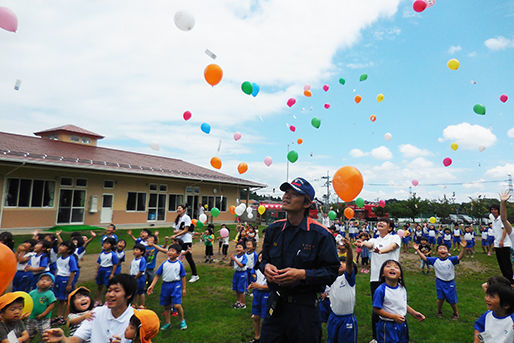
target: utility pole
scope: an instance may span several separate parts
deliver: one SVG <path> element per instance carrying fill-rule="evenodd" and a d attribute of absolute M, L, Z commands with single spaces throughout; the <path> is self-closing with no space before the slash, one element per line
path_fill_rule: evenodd
<path fill-rule="evenodd" d="M 320 178 L 322 179 L 326 179 L 326 183 L 322 186 L 326 186 L 327 188 L 326 200 L 327 212 L 328 210 L 330 195 L 330 178 L 329 171 L 327 171 L 327 176 L 324 176 Z"/>
<path fill-rule="evenodd" d="M 509 191 L 512 192 L 513 192 L 513 186 L 512 175 L 510 174 L 508 174 L 508 181 Z"/>

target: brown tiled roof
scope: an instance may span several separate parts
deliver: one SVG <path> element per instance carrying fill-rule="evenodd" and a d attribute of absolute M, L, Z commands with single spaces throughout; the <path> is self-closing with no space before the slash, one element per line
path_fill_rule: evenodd
<path fill-rule="evenodd" d="M 103 136 L 98 134 L 70 124 L 66 125 L 65 125 L 58 127 L 37 132 L 33 133 L 36 135 L 41 136 L 41 135 L 51 133 L 63 131 L 71 133 L 75 133 L 81 135 L 85 135 L 91 137 L 101 139 L 105 137 Z"/>
<path fill-rule="evenodd" d="M 53 166 L 126 173 L 208 181 L 254 187 L 267 187 L 263 184 L 234 177 L 205 168 L 177 159 L 144 154 L 107 148 L 65 142 L 0 132 L 0 161 L 23 162 Z"/>

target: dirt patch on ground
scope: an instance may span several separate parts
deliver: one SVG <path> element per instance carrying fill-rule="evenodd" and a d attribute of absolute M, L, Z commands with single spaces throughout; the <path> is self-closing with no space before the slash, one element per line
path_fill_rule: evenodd
<path fill-rule="evenodd" d="M 401 252 L 400 257 L 400 262 L 405 270 L 414 271 L 420 271 L 420 259 L 419 255 L 410 252 L 408 253 Z M 465 273 L 479 273 L 484 271 L 484 265 L 478 261 L 469 258 L 465 258 L 459 262 L 459 267 L 460 272 Z M 454 257 L 459 252 L 453 252 Z"/>

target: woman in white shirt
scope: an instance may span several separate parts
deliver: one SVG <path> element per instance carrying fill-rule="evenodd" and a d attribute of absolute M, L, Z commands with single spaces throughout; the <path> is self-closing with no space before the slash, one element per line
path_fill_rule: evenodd
<path fill-rule="evenodd" d="M 174 239 L 177 238 L 183 241 L 182 250 L 186 251 L 185 252 L 185 257 L 191 269 L 192 276 L 189 281 L 190 283 L 196 282 L 199 278 L 194 260 L 192 254 L 192 247 L 194 230 L 191 219 L 187 214 L 187 205 L 179 205 L 177 208 L 178 215 L 175 221 L 174 229 L 175 234 L 170 238 Z"/>

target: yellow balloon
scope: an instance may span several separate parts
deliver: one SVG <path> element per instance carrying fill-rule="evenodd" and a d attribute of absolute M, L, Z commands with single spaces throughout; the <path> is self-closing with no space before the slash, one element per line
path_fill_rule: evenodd
<path fill-rule="evenodd" d="M 455 152 L 458 148 L 458 144 L 456 143 L 452 143 L 451 146 L 451 150 L 452 148 Z"/>
<path fill-rule="evenodd" d="M 460 62 L 456 59 L 450 59 L 447 64 L 449 69 L 453 70 L 457 70 L 459 68 L 460 64 Z"/>
<path fill-rule="evenodd" d="M 27 314 L 27 315 L 31 313 L 33 308 L 33 300 L 30 295 L 25 292 L 22 291 L 12 292 L 19 297 L 22 297 L 24 300 L 24 306 L 22 312 L 23 315 Z"/>
<path fill-rule="evenodd" d="M 262 205 L 261 204 L 258 208 L 258 212 L 261 216 L 266 210 L 266 208 Z"/>
<path fill-rule="evenodd" d="M 377 102 L 380 102 L 384 100 L 384 95 L 382 94 L 378 94 L 377 97 Z"/>
<path fill-rule="evenodd" d="M 430 217 L 429 221 L 431 221 L 429 222 L 433 224 L 436 223 L 436 218 L 434 217 Z"/>

